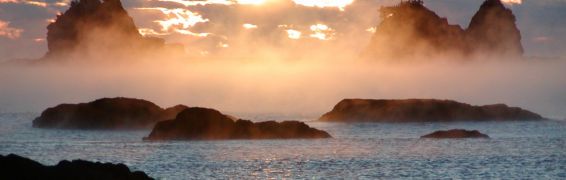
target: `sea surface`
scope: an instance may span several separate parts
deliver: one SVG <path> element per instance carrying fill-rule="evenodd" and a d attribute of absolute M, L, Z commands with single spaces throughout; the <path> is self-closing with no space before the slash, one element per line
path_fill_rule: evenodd
<path fill-rule="evenodd" d="M 312 140 L 237 140 L 215 141 L 178 141 L 144 142 L 141 138 L 149 134 L 149 130 L 133 131 L 91 131 L 32 129 L 32 120 L 39 114 L 35 113 L 2 113 L 0 117 L 0 154 L 4 155 L 14 153 L 52 166 L 61 160 L 83 159 L 93 161 L 123 163 L 135 170 L 141 170 L 158 179 L 408 179 L 443 179 L 447 178 L 486 179 L 500 178 L 507 179 L 566 179 L 566 122 L 562 121 L 430 123 L 359 123 L 353 124 L 314 122 L 307 120 L 310 125 L 328 132 L 335 138 Z M 444 130 L 453 128 L 475 129 L 489 135 L 491 139 L 468 139 L 446 140 L 419 139 L 420 136 L 436 130 Z"/>

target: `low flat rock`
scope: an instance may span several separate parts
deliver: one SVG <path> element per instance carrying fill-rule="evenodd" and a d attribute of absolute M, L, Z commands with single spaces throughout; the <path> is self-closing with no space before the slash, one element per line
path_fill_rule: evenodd
<path fill-rule="evenodd" d="M 504 104 L 498 104 L 479 106 L 475 106 L 451 100 L 423 99 L 411 99 L 391 100 L 383 99 L 379 100 L 369 99 L 344 99 L 337 104 L 330 112 L 326 113 L 319 118 L 320 121 L 343 122 L 440 122 L 463 121 L 500 121 L 533 120 L 540 120 L 544 119 L 542 116 L 524 109 L 517 107 L 510 107 Z"/>
<path fill-rule="evenodd" d="M 151 102 L 140 99 L 118 97 L 116 98 L 103 98 L 88 103 L 70 104 L 61 104 L 57 106 L 49 108 L 43 111 L 42 114 L 33 121 L 33 127 L 40 128 L 80 129 L 105 129 L 109 130 L 132 129 L 147 129 L 152 128 L 155 123 L 164 120 L 174 119 L 178 113 L 189 107 L 182 105 L 178 105 L 170 108 L 164 109 Z"/>
<path fill-rule="evenodd" d="M 423 138 L 489 138 L 489 136 L 480 132 L 476 130 L 475 130 L 455 129 L 450 129 L 452 130 L 440 131 L 436 131 L 432 133 L 431 133 L 420 137 Z"/>
<path fill-rule="evenodd" d="M 328 138 L 332 137 L 327 132 L 313 128 L 302 122 L 295 121 L 274 122 L 276 121 L 256 122 L 257 123 L 247 120 L 235 120 L 231 117 L 223 114 L 216 110 L 205 108 L 194 107 L 188 108 L 179 113 L 175 120 L 162 121 L 156 124 L 149 136 L 144 138 L 144 140 L 211 140 L 234 139 L 288 139 L 303 138 L 307 139 L 316 138 Z"/>

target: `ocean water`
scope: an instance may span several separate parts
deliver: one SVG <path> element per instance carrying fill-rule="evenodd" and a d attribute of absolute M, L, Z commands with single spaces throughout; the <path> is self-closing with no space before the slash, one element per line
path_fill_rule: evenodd
<path fill-rule="evenodd" d="M 328 131 L 335 138 L 312 140 L 250 140 L 145 142 L 141 140 L 150 131 L 91 131 L 35 129 L 31 127 L 32 121 L 38 114 L 32 113 L 18 114 L 0 113 L 0 154 L 15 153 L 51 166 L 61 160 L 84 159 L 92 161 L 123 163 L 135 170 L 141 170 L 158 179 L 381 179 L 442 179 L 446 178 L 487 179 L 499 178 L 508 179 L 566 179 L 566 121 L 515 122 L 410 123 L 403 124 L 387 123 L 359 123 L 353 124 L 314 122 L 306 122 L 311 126 Z M 476 129 L 492 137 L 488 139 L 475 139 L 441 140 L 419 139 L 420 136 L 436 130 L 443 130 L 452 128 Z"/>

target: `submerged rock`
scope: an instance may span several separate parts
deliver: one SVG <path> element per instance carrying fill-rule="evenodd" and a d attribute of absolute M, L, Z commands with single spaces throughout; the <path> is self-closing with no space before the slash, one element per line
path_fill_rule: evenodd
<path fill-rule="evenodd" d="M 37 118 L 33 121 L 33 127 L 44 128 L 84 129 L 129 129 L 150 128 L 159 121 L 172 119 L 181 111 L 189 107 L 181 105 L 166 109 L 163 109 L 151 102 L 145 100 L 119 97 L 121 98 L 103 98 L 88 103 L 70 104 L 63 104 L 49 108 L 42 112 L 41 116 Z"/>
<path fill-rule="evenodd" d="M 271 121 L 254 123 L 248 120 L 236 120 L 213 109 L 193 107 L 186 109 L 179 114 L 174 120 L 162 121 L 156 124 L 153 130 L 145 140 L 209 140 L 232 139 L 280 139 L 303 138 L 328 138 L 332 137 L 327 132 L 310 127 L 303 122 L 295 121 L 289 121 L 279 122 Z"/>
<path fill-rule="evenodd" d="M 489 138 L 489 136 L 481 133 L 479 131 L 475 130 L 470 130 L 470 131 L 462 129 L 451 129 L 453 130 L 440 131 L 436 131 L 432 133 L 422 136 L 420 137 L 423 138 Z"/>
<path fill-rule="evenodd" d="M 91 162 L 82 160 L 65 161 L 60 161 L 57 165 L 51 166 L 46 166 L 27 158 L 12 154 L 4 156 L 0 154 L 0 169 L 2 169 L 2 173 L 0 173 L 0 179 L 82 179 L 86 180 L 95 179 L 124 180 L 140 180 L 153 179 L 141 171 L 136 171 L 132 172 L 125 164 L 116 164 L 95 162 Z"/>
<path fill-rule="evenodd" d="M 475 55 L 505 57 L 510 56 L 517 57 L 522 55 L 523 51 L 520 32 L 515 24 L 516 19 L 512 12 L 502 4 L 500 0 L 486 0 L 472 19 L 468 29 L 464 29 L 457 25 L 449 24 L 447 19 L 439 16 L 431 10 L 425 7 L 422 0 L 411 0 L 407 1 L 402 1 L 399 5 L 388 7 L 382 7 L 380 11 L 382 22 L 378 25 L 370 43 L 362 55 L 367 58 L 386 59 L 413 58 L 420 58 L 434 56 L 465 57 Z"/>
<path fill-rule="evenodd" d="M 143 53 L 161 51 L 173 52 L 174 51 L 182 51 L 183 47 L 177 47 L 166 45 L 163 39 L 152 37 L 143 37 L 139 32 L 133 20 L 128 14 L 119 0 L 78 0 L 70 3 L 70 8 L 57 17 L 54 22 L 50 23 L 47 27 L 47 37 L 48 51 L 44 59 L 47 60 L 59 60 L 70 57 L 83 60 L 91 56 L 97 57 L 102 56 L 115 55 L 116 57 L 132 55 L 132 53 Z"/>
<path fill-rule="evenodd" d="M 425 122 L 448 121 L 494 121 L 517 120 L 541 120 L 543 117 L 532 112 L 516 107 L 510 107 L 504 104 L 500 104 L 480 106 L 475 106 L 450 100 L 422 99 L 392 100 L 353 99 L 352 99 L 344 99 L 337 104 L 332 110 L 319 118 L 322 121 L 349 122 Z"/>

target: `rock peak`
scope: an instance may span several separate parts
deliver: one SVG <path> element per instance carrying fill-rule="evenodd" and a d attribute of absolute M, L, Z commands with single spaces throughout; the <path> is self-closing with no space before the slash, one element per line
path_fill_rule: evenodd
<path fill-rule="evenodd" d="M 395 6 L 381 7 L 379 11 L 382 22 L 376 27 L 376 31 L 366 50 L 362 54 L 363 57 L 382 59 L 418 58 L 443 55 L 446 56 L 466 57 L 478 55 L 495 56 L 521 56 L 523 52 L 521 41 L 520 32 L 515 24 L 516 19 L 512 12 L 504 6 L 500 0 L 486 0 L 472 19 L 468 28 L 464 29 L 457 25 L 449 24 L 447 19 L 439 16 L 433 11 L 424 6 L 424 2 L 420 0 L 411 0 L 409 1 L 402 1 Z"/>
<path fill-rule="evenodd" d="M 47 26 L 47 37 L 48 51 L 44 59 L 58 59 L 75 55 L 83 59 L 90 56 L 97 55 L 125 55 L 137 54 L 133 52 L 148 52 L 145 50 L 161 50 L 166 47 L 163 39 L 150 37 L 143 37 L 139 32 L 134 22 L 122 5 L 120 0 L 81 0 L 75 0 L 70 3 L 69 9 L 57 16 L 56 20 Z"/>

